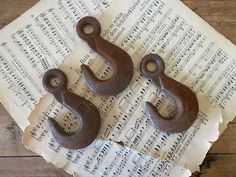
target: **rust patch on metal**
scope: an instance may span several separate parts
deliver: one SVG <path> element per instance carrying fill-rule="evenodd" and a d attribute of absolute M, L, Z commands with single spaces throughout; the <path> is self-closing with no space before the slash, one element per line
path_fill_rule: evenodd
<path fill-rule="evenodd" d="M 80 128 L 76 132 L 72 133 L 68 133 L 63 130 L 60 126 L 58 122 L 57 122 L 52 118 L 48 118 L 48 122 L 52 133 L 57 142 L 62 146 L 66 148 L 73 149 L 78 149 L 83 148 L 87 146 L 93 142 L 99 132 L 101 121 L 99 113 L 96 107 L 92 103 L 85 99 L 71 92 L 67 88 L 67 78 L 65 74 L 61 70 L 57 69 L 51 69 L 44 74 L 43 81 L 43 85 L 47 91 L 54 95 L 57 101 L 64 105 L 66 107 L 72 112 L 73 112 L 80 122 Z M 51 78 L 59 78 L 59 83 L 56 87 L 51 84 Z"/>
<path fill-rule="evenodd" d="M 194 122 L 197 118 L 198 113 L 199 109 L 198 100 L 195 94 L 191 89 L 169 77 L 164 74 L 165 67 L 165 63 L 161 57 L 157 55 L 152 54 L 144 57 L 142 60 L 140 67 L 142 74 L 146 77 L 152 80 L 152 82 L 168 96 L 173 100 L 176 106 L 176 111 L 174 115 L 170 117 L 163 117 L 150 102 L 146 102 L 146 107 L 148 114 L 152 121 L 155 126 L 161 131 L 167 133 L 180 133 L 187 130 Z M 151 62 L 156 65 L 156 69 L 153 71 L 148 71 L 147 65 Z"/>
<path fill-rule="evenodd" d="M 103 80 L 96 78 L 93 72 L 88 66 L 84 65 L 81 66 L 81 70 L 86 82 L 87 86 L 94 92 L 98 94 L 108 96 L 115 95 L 123 91 L 128 86 L 132 79 L 134 70 L 133 63 L 131 58 L 128 53 L 123 50 L 117 46 L 105 40 L 100 36 L 101 28 L 100 24 L 96 18 L 92 17 L 85 17 L 80 19 L 77 25 L 77 32 L 80 38 L 86 41 L 91 48 L 99 54 L 106 60 L 110 62 L 112 66 L 113 72 L 112 76 L 109 79 Z M 93 26 L 93 31 L 89 34 L 84 31 L 84 28 L 88 25 Z"/>

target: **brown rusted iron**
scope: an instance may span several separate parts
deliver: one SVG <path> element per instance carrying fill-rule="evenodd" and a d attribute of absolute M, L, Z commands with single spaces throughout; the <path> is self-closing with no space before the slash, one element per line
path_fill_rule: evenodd
<path fill-rule="evenodd" d="M 82 74 L 84 75 L 87 86 L 93 91 L 98 94 L 104 95 L 108 96 L 115 95 L 121 92 L 128 86 L 132 79 L 134 70 L 132 61 L 130 57 L 127 52 L 105 40 L 100 36 L 101 28 L 100 24 L 96 18 L 90 17 L 85 17 L 80 19 L 77 25 L 77 32 L 80 37 L 87 42 L 90 47 L 104 58 L 111 63 L 113 71 L 112 75 L 109 79 L 105 80 L 101 80 L 97 78 L 88 66 L 84 65 L 81 66 Z M 84 30 L 87 25 L 91 25 L 93 27 L 93 31 L 91 33 L 87 34 Z"/>
<path fill-rule="evenodd" d="M 80 125 L 78 130 L 74 133 L 68 133 L 62 130 L 59 124 L 52 118 L 48 117 L 48 122 L 53 135 L 57 142 L 62 146 L 66 148 L 74 149 L 78 149 L 83 148 L 91 144 L 96 137 L 99 131 L 100 127 L 100 116 L 98 111 L 94 105 L 85 99 L 67 90 L 67 78 L 65 74 L 61 70 L 57 69 L 51 69 L 44 74 L 43 81 L 43 85 L 47 91 L 53 94 L 57 101 L 62 104 L 75 114 L 75 116 L 79 119 Z M 50 81 L 54 78 L 58 78 L 59 82 L 58 86 L 53 86 Z"/>
<path fill-rule="evenodd" d="M 144 57 L 141 63 L 140 67 L 142 74 L 146 77 L 151 79 L 153 83 L 175 102 L 176 108 L 175 114 L 173 116 L 164 118 L 156 109 L 150 102 L 146 102 L 146 108 L 149 116 L 151 120 L 158 129 L 163 132 L 168 133 L 180 133 L 187 130 L 194 122 L 196 119 L 199 111 L 198 100 L 195 94 L 191 89 L 169 77 L 164 74 L 165 67 L 165 63 L 161 57 L 157 55 L 152 54 Z M 156 65 L 156 69 L 154 71 L 150 71 L 147 67 L 148 63 L 153 63 Z"/>

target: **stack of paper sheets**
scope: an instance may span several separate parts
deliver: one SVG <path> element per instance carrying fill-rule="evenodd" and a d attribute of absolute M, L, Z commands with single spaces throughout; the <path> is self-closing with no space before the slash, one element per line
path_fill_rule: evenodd
<path fill-rule="evenodd" d="M 124 177 L 133 176 L 190 176 L 192 172 L 198 169 L 210 147 L 212 142 L 216 141 L 219 135 L 236 115 L 236 109 L 232 109 L 236 102 L 236 47 L 190 10 L 180 0 L 118 0 L 111 1 L 105 0 L 92 0 L 88 1 L 76 0 L 41 0 L 38 4 L 12 23 L 0 31 L 0 78 L 1 86 L 0 101 L 24 132 L 23 142 L 26 147 L 41 155 L 48 161 L 74 175 L 87 177 L 94 176 L 120 176 Z M 168 101 L 160 90 L 156 89 L 154 85 L 140 74 L 139 66 L 142 57 L 151 53 L 157 54 L 164 58 L 166 65 L 166 74 L 193 89 L 198 95 L 200 109 L 198 118 L 189 130 L 183 133 L 173 135 L 162 133 L 153 127 L 145 111 L 144 101 L 150 101 L 164 114 L 170 114 L 174 108 L 173 104 Z M 75 129 L 77 124 L 75 116 L 45 92 L 42 83 L 42 76 L 49 68 L 60 68 L 68 75 L 70 90 L 92 102 L 99 110 L 102 120 L 102 126 L 96 140 L 89 146 L 80 150 L 71 150 L 60 147 L 53 137 L 47 123 L 47 117 L 53 117 L 67 130 Z M 81 16 L 96 16 L 101 24 L 103 37 L 129 53 L 135 65 L 135 71 L 133 79 L 128 88 L 120 94 L 108 97 L 97 96 L 86 87 L 80 72 L 81 63 L 89 65 L 99 78 L 108 78 L 112 72 L 111 67 L 82 40 L 77 36 L 76 25 Z"/>

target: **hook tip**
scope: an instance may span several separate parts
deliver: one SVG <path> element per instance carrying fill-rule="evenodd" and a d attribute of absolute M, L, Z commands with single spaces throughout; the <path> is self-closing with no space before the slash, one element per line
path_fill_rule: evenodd
<path fill-rule="evenodd" d="M 151 113 L 149 112 L 154 112 L 155 111 L 155 107 L 152 103 L 148 102 L 145 103 L 145 104 L 147 111 L 147 112 Z"/>
<path fill-rule="evenodd" d="M 86 72 L 89 68 L 87 65 L 83 64 L 81 66 L 81 71 L 82 73 Z"/>
<path fill-rule="evenodd" d="M 61 128 L 58 122 L 52 118 L 50 116 L 47 121 L 48 121 L 48 124 L 53 134 L 56 132 L 60 132 Z"/>
<path fill-rule="evenodd" d="M 53 118 L 49 117 L 48 116 L 48 120 L 47 120 L 50 127 L 53 125 L 54 125 L 55 120 Z"/>

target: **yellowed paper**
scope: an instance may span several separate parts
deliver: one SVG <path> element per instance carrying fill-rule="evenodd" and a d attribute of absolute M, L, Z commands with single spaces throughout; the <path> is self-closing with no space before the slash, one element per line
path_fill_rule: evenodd
<path fill-rule="evenodd" d="M 235 56 L 235 46 L 218 33 L 204 21 L 187 8 L 179 0 L 158 0 L 144 1 L 138 0 L 114 1 L 98 20 L 101 22 L 103 35 L 106 39 L 126 50 L 132 57 L 135 67 L 135 72 L 133 80 L 129 87 L 121 94 L 110 97 L 101 97 L 89 91 L 80 75 L 80 65 L 85 63 L 89 65 L 99 78 L 107 78 L 112 72 L 111 68 L 82 41 L 75 34 L 75 25 L 79 17 L 101 11 L 106 8 L 109 2 L 66 0 L 58 0 L 50 1 L 44 0 L 33 9 L 24 15 L 14 26 L 7 28 L 0 33 L 0 58 L 3 64 L 0 70 L 1 89 L 8 90 L 0 95 L 0 100 L 23 130 L 27 126 L 24 138 L 24 144 L 33 151 L 41 155 L 48 161 L 72 174 L 84 176 L 190 176 L 190 171 L 196 171 L 204 158 L 211 145 L 219 136 L 218 127 L 222 120 L 221 111 L 223 115 L 223 123 L 224 127 L 234 118 L 236 110 L 232 109 L 235 104 L 235 77 L 236 69 Z M 68 150 L 59 146 L 52 137 L 46 121 L 49 116 L 55 118 L 67 130 L 76 128 L 76 123 L 71 128 L 70 123 L 76 121 L 75 117 L 49 95 L 41 97 L 46 93 L 42 87 L 41 82 L 42 74 L 51 67 L 60 67 L 69 77 L 69 88 L 79 95 L 83 96 L 97 106 L 103 120 L 101 130 L 96 141 L 90 146 L 84 149 L 76 151 Z M 150 53 L 159 54 L 164 60 L 166 64 L 166 74 L 187 85 L 197 92 L 200 104 L 199 117 L 192 127 L 186 132 L 174 135 L 164 134 L 154 129 L 150 123 L 145 111 L 144 102 L 151 101 L 164 114 L 171 114 L 174 108 L 172 104 L 166 99 L 161 91 L 156 89 L 148 80 L 140 75 L 139 66 L 142 57 Z M 120 147 L 116 142 L 123 142 L 125 147 Z M 6 66 L 14 66 L 13 69 L 3 68 Z M 199 95 L 205 95 L 210 99 L 212 106 L 207 98 Z M 28 115 L 30 115 L 30 127 L 28 123 Z M 130 154 L 129 158 L 125 156 L 126 152 Z M 52 28 L 44 24 L 52 24 Z M 20 57 L 22 62 L 20 65 L 18 57 Z M 26 48 L 21 49 L 22 43 Z M 136 161 L 137 153 L 140 158 Z M 28 43 L 27 36 L 31 38 Z"/>
<path fill-rule="evenodd" d="M 1 30 L 0 33 L 0 59 L 1 63 L 0 68 L 0 76 L 1 88 L 0 100 L 2 104 L 14 119 L 23 131 L 28 124 L 28 117 L 31 112 L 42 96 L 46 93 L 43 88 L 41 82 L 43 74 L 49 69 L 56 67 L 63 62 L 66 56 L 73 50 L 75 46 L 79 44 L 79 39 L 75 29 L 78 19 L 84 16 L 89 15 L 98 14 L 110 4 L 110 0 L 105 0 L 99 1 L 93 0 L 89 1 L 67 0 L 41 0 L 41 1 L 15 21 Z"/>
<path fill-rule="evenodd" d="M 198 166 L 204 158 L 211 145 L 218 137 L 218 126 L 222 119 L 220 112 L 217 108 L 212 107 L 207 98 L 203 97 L 199 97 L 200 109 L 199 117 L 192 127 L 186 132 L 180 134 L 172 135 L 162 133 L 157 130 L 149 123 L 144 124 L 145 120 L 141 120 L 140 113 L 133 117 L 128 121 L 126 126 L 122 131 L 120 136 L 112 139 L 112 134 L 116 133 L 116 130 L 108 129 L 104 125 L 101 129 L 97 139 L 89 146 L 81 150 L 70 150 L 60 147 L 55 141 L 50 132 L 47 122 L 47 116 L 52 117 L 57 112 L 56 116 L 66 130 L 69 128 L 66 122 L 75 122 L 73 117 L 71 117 L 69 112 L 53 101 L 52 97 L 46 96 L 41 101 L 39 105 L 32 114 L 30 118 L 31 127 L 29 127 L 25 130 L 24 143 L 29 149 L 43 156 L 48 162 L 52 163 L 59 168 L 63 168 L 68 172 L 77 176 L 132 176 L 152 176 L 152 174 L 163 176 L 176 176 L 176 171 L 182 171 L 181 176 L 189 176 L 192 174 L 185 168 L 189 168 L 193 171 L 198 170 Z M 134 163 L 133 160 L 138 154 L 143 157 L 142 163 L 138 160 L 139 163 Z M 114 142 L 123 142 L 124 146 L 123 148 L 117 146 Z M 129 151 L 132 155 L 128 156 L 119 153 Z M 111 126 L 109 118 L 102 122 Z M 72 92 L 78 93 L 82 90 L 78 88 Z M 107 131 L 110 131 L 110 136 L 106 137 Z M 123 122 L 119 121 L 120 125 Z M 123 167 L 120 163 L 124 164 Z"/>

